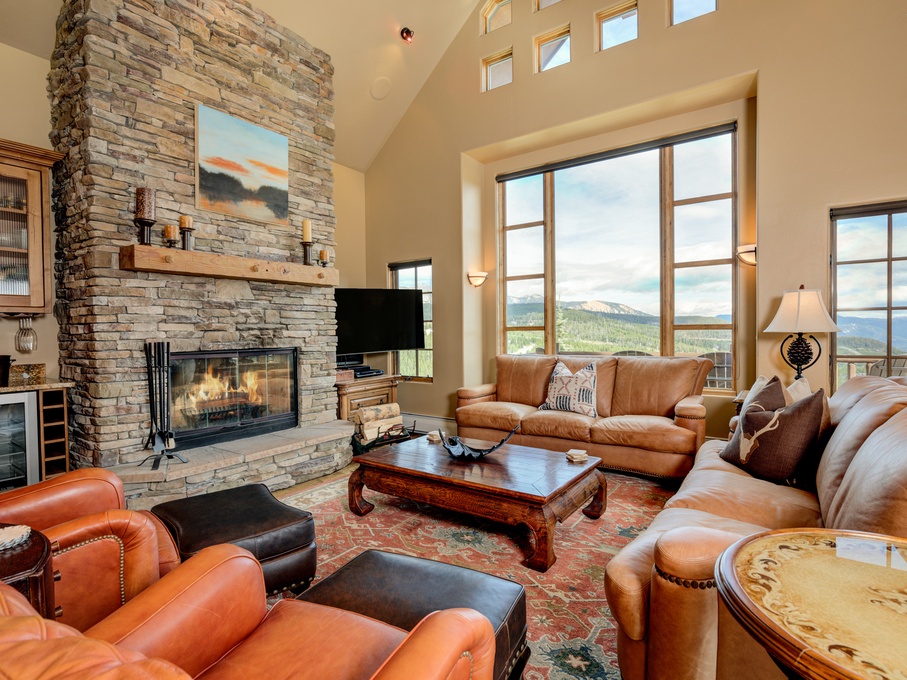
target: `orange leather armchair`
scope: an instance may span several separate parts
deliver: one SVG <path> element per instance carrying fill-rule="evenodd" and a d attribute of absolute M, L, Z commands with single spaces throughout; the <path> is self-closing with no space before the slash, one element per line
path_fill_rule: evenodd
<path fill-rule="evenodd" d="M 80 630 L 87 629 L 153 583 L 179 563 L 179 556 L 166 530 L 148 514 L 126 510 L 122 481 L 111 472 L 96 467 L 74 471 L 33 485 L 0 493 L 0 522 L 27 525 L 45 534 L 54 546 L 53 568 L 61 575 L 54 588 L 55 604 L 63 609 L 59 620 Z"/>
<path fill-rule="evenodd" d="M 487 619 L 471 609 L 452 609 L 430 613 L 411 633 L 348 611 L 295 600 L 282 600 L 267 612 L 265 587 L 260 565 L 250 553 L 236 546 L 225 544 L 206 548 L 82 634 L 64 625 L 40 619 L 24 598 L 13 589 L 0 583 L 0 677 L 191 678 L 309 678 L 397 680 L 492 680 L 495 636 Z"/>

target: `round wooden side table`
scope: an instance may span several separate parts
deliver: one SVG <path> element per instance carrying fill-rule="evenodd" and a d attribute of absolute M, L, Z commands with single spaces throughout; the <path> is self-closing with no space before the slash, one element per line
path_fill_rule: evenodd
<path fill-rule="evenodd" d="M 724 551 L 716 565 L 716 580 L 719 593 L 732 615 L 790 676 L 826 680 L 869 678 L 876 680 L 907 678 L 907 539 L 860 532 L 816 528 L 771 531 L 742 539 Z"/>
<path fill-rule="evenodd" d="M 24 542 L 9 548 L 0 550 L 0 580 L 12 586 L 26 596 L 36 611 L 44 617 L 52 620 L 56 618 L 55 610 L 51 544 L 45 536 L 33 529 Z M 0 527 L 12 526 L 0 523 Z"/>

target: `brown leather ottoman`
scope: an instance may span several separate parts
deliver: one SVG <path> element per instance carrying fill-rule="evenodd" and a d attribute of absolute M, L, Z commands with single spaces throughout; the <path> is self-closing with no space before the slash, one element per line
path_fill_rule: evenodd
<path fill-rule="evenodd" d="M 457 607 L 467 607 L 477 610 L 489 619 L 495 631 L 496 646 L 494 680 L 519 680 L 530 654 L 526 638 L 527 626 L 525 592 L 520 584 L 474 570 L 425 559 L 374 550 L 366 550 L 334 573 L 314 585 L 297 599 L 334 607 L 361 614 L 409 631 L 426 615 L 436 610 Z"/>
<path fill-rule="evenodd" d="M 222 543 L 232 543 L 250 551 L 261 564 L 268 593 L 276 593 L 288 589 L 298 593 L 308 587 L 316 572 L 316 552 L 314 520 L 311 513 L 288 506 L 277 500 L 264 484 L 254 484 L 162 503 L 150 509 L 163 522 L 174 539 L 183 562 L 205 547 Z"/>

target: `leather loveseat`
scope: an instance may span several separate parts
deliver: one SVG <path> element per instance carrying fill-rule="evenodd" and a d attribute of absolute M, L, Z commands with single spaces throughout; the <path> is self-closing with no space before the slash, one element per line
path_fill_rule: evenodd
<path fill-rule="evenodd" d="M 648 357 L 626 356 L 584 357 L 537 355 L 498 355 L 496 383 L 458 389 L 456 419 L 459 436 L 496 442 L 520 425 L 510 442 L 559 452 L 580 448 L 601 459 L 604 467 L 662 477 L 683 478 L 691 468 L 695 452 L 704 442 L 706 413 L 701 393 L 713 361 L 700 357 Z M 595 392 L 596 417 L 568 411 L 538 409 L 546 400 L 551 375 L 558 361 L 562 361 L 573 374 L 591 363 L 595 365 L 596 379 Z"/>
<path fill-rule="evenodd" d="M 742 537 L 767 530 L 798 527 L 828 527 L 907 537 L 907 387 L 896 379 L 866 376 L 849 379 L 828 401 L 830 428 L 815 477 L 816 492 L 758 479 L 718 456 L 727 442 L 709 440 L 698 450 L 692 470 L 649 527 L 608 562 L 605 578 L 607 600 L 618 627 L 618 659 L 624 680 L 656 679 L 660 680 L 767 679 L 784 677 L 763 650 L 720 605 L 714 582 L 714 566 L 721 552 Z"/>
<path fill-rule="evenodd" d="M 0 678 L 147 678 L 266 679 L 405 680 L 491 680 L 494 656 L 494 635 L 489 620 L 471 609 L 449 609 L 428 614 L 411 632 L 347 611 L 296 600 L 281 600 L 268 611 L 263 576 L 259 563 L 247 550 L 228 544 L 207 547 L 82 634 L 69 626 L 40 618 L 18 591 L 0 583 Z"/>

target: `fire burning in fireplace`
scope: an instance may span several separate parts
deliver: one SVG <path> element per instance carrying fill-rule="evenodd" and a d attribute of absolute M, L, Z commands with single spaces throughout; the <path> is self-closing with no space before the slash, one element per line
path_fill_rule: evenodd
<path fill-rule="evenodd" d="M 171 417 L 178 447 L 182 448 L 190 440 L 194 446 L 227 436 L 238 437 L 295 426 L 297 422 L 295 349 L 280 350 L 245 350 L 230 352 L 173 353 L 171 361 Z"/>
<path fill-rule="evenodd" d="M 185 414 L 196 415 L 200 412 L 220 412 L 240 406 L 247 406 L 251 407 L 262 404 L 262 397 L 259 393 L 257 372 L 251 371 L 246 371 L 241 374 L 238 388 L 233 388 L 229 378 L 221 378 L 214 375 L 214 366 L 210 365 L 200 382 L 193 384 L 185 394 L 177 399 L 174 405 L 176 410 Z"/>

